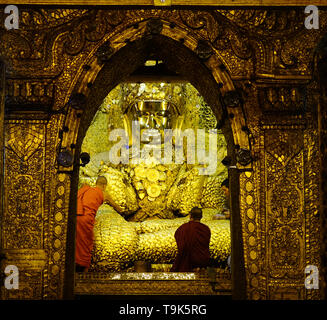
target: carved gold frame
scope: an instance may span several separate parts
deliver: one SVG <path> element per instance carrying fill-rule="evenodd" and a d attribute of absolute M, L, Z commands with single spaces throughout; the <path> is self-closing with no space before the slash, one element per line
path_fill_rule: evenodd
<path fill-rule="evenodd" d="M 17 298 L 54 299 L 71 297 L 74 290 L 73 265 L 74 222 L 78 173 L 78 155 L 82 139 L 100 101 L 120 79 L 120 73 L 129 73 L 120 63 L 132 47 L 142 57 L 142 43 L 150 37 L 158 46 L 162 40 L 177 45 L 165 47 L 184 50 L 184 57 L 198 56 L 194 70 L 206 70 L 207 77 L 199 77 L 207 84 L 220 87 L 213 94 L 209 103 L 220 120 L 221 104 L 225 104 L 228 120 L 224 130 L 230 146 L 237 145 L 239 149 L 251 150 L 254 161 L 252 166 L 236 163 L 235 149 L 229 152 L 238 168 L 231 168 L 233 194 L 239 194 L 239 202 L 234 200 L 232 223 L 237 225 L 241 233 L 233 235 L 233 250 L 244 263 L 245 272 L 238 273 L 245 290 L 239 295 L 251 299 L 318 299 L 321 292 L 306 290 L 304 286 L 304 266 L 310 264 L 320 266 L 320 224 L 318 215 L 319 197 L 318 133 L 315 109 L 317 92 L 317 84 L 309 67 L 313 60 L 313 53 L 327 26 L 326 10 L 320 9 L 321 30 L 309 33 L 302 32 L 297 16 L 281 15 L 282 9 L 264 11 L 253 9 L 253 16 L 264 18 L 267 13 L 287 19 L 292 30 L 280 30 L 272 23 L 270 40 L 265 42 L 266 30 L 221 10 L 161 10 L 157 8 L 112 11 L 105 9 L 84 13 L 78 10 L 62 19 L 60 13 L 65 9 L 58 9 L 58 18 L 51 20 L 53 37 L 29 58 L 27 50 L 16 51 L 35 35 L 35 30 L 27 25 L 19 32 L 9 34 L 14 38 L 0 44 L 5 60 L 11 62 L 12 67 L 7 73 L 7 95 L 13 102 L 30 101 L 29 88 L 37 88 L 34 99 L 43 105 L 51 101 L 53 109 L 29 112 L 19 109 L 5 115 L 5 145 L 6 149 L 4 210 L 2 215 L 1 244 L 6 256 L 4 263 L 15 263 L 22 269 L 21 292 L 1 291 L 3 299 Z M 58 169 L 56 164 L 57 146 L 62 139 L 62 146 L 71 149 L 75 156 L 75 167 Z M 301 99 L 292 104 L 291 95 L 304 87 L 307 91 L 306 110 L 300 109 Z M 76 92 L 86 96 L 86 103 L 81 110 L 72 108 L 69 102 Z M 34 211 L 33 202 L 18 203 L 18 198 L 27 194 L 39 205 L 40 211 Z M 33 27 L 40 23 L 38 13 L 28 8 Z M 27 230 L 16 235 L 11 231 L 12 225 L 18 230 L 24 226 Z M 107 61 L 103 63 L 98 58 L 101 51 Z M 18 188 L 23 180 L 30 188 Z M 92 22 L 96 20 L 99 28 L 93 31 Z M 290 180 L 295 187 L 283 189 Z M 222 40 L 217 31 L 226 30 Z M 291 258 L 284 254 L 291 247 Z M 69 29 L 69 23 L 74 23 L 74 30 Z M 242 103 L 235 91 L 241 92 Z M 305 42 L 308 54 L 301 46 Z M 293 62 L 292 55 L 297 58 L 298 63 Z M 248 49 L 247 44 L 252 44 L 252 51 Z M 247 9 L 240 9 L 241 16 Z M 193 73 L 193 82 L 198 77 Z M 40 34 L 45 26 L 41 24 Z M 68 131 L 61 130 L 66 126 Z"/>
<path fill-rule="evenodd" d="M 95 106 L 100 105 L 101 100 L 106 96 L 113 84 L 109 83 L 104 87 L 105 79 L 110 79 L 111 77 L 109 70 L 119 69 L 119 55 L 120 51 L 137 53 L 137 49 L 127 47 L 125 40 L 131 37 L 135 43 L 139 42 L 142 48 L 144 34 L 136 32 L 134 34 L 127 28 L 111 38 L 106 37 L 101 41 L 96 49 L 98 49 L 108 44 L 118 44 L 111 46 L 113 58 L 112 63 L 104 66 L 100 64 L 93 52 L 85 62 L 86 64 L 92 66 L 89 71 L 84 71 L 75 81 L 71 86 L 71 92 L 78 92 L 88 96 L 88 101 L 84 109 L 89 113 L 84 117 L 77 118 L 75 113 L 81 113 L 71 108 L 67 114 L 65 125 L 73 129 L 63 135 L 63 148 L 68 148 L 73 144 L 78 147 L 71 152 L 77 151 L 81 144 L 87 128 L 97 109 Z M 240 128 L 246 124 L 241 106 L 234 105 L 226 108 L 235 115 L 226 125 L 223 131 L 228 135 L 229 147 L 229 154 L 234 158 L 233 152 L 230 146 L 232 142 L 238 145 L 243 149 L 250 150 L 248 135 Z M 184 45 L 193 51 L 196 51 L 199 38 L 193 37 L 186 31 L 176 26 L 173 33 L 169 23 L 164 23 L 160 36 L 153 36 L 161 38 L 163 48 L 166 40 L 167 46 L 173 48 L 173 43 L 177 43 L 178 38 L 183 37 L 184 41 Z M 215 53 L 205 63 L 212 72 L 215 82 L 211 82 L 213 87 L 219 83 L 222 84 L 221 94 L 225 96 L 227 92 L 233 93 L 235 90 L 233 83 L 226 70 L 223 71 L 215 66 L 222 65 L 219 54 Z M 237 288 L 242 287 L 244 275 L 244 270 L 239 269 L 240 263 L 234 266 L 234 277 L 233 277 L 235 292 L 242 293 Z M 239 255 L 243 255 L 242 243 L 240 246 L 241 238 L 236 238 L 232 246 L 235 256 L 234 261 L 240 261 Z M 236 213 L 232 219 L 232 226 L 234 220 L 235 226 L 239 225 L 240 218 L 238 217 L 239 211 L 237 205 L 234 209 Z M 216 101 L 214 109 L 217 119 L 220 119 L 221 115 L 218 110 L 219 106 Z M 238 169 L 243 170 L 250 170 L 252 166 L 243 166 L 237 163 Z M 77 185 L 77 173 L 73 171 L 73 185 Z M 94 79 L 91 90 L 86 86 L 90 79 Z M 76 204 L 71 202 L 70 212 L 74 212 Z M 234 179 L 238 180 L 238 176 L 236 172 L 230 172 Z M 68 265 L 66 259 L 66 268 L 70 268 L 73 263 L 72 259 Z M 146 31 L 146 24 L 141 24 L 140 28 Z M 235 201 L 238 197 L 238 190 L 234 189 L 232 193 L 236 192 Z M 241 234 L 240 229 L 238 228 L 233 232 L 236 234 Z M 125 57 L 125 61 L 132 58 L 129 54 Z M 60 168 L 63 170 L 74 170 L 73 166 L 72 168 Z M 71 269 L 66 275 L 74 273 Z M 70 193 L 74 194 L 76 190 L 72 189 Z M 68 234 L 73 234 L 73 232 L 68 230 Z M 71 275 L 66 278 L 69 281 Z M 114 84 L 118 82 L 115 78 Z M 207 95 L 206 99 L 211 99 Z M 73 256 L 71 252 L 68 256 Z M 71 238 L 68 242 L 74 240 Z M 230 124 L 230 128 L 226 127 Z"/>

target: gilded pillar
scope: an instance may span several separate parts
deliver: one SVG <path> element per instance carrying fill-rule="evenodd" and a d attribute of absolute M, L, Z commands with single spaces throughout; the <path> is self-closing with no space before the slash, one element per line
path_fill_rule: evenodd
<path fill-rule="evenodd" d="M 309 265 L 313 265 L 320 269 L 319 248 L 319 239 L 320 227 L 318 211 L 319 195 L 319 166 L 317 162 L 318 152 L 318 145 L 317 120 L 314 110 L 310 112 L 283 115 L 276 113 L 267 113 L 263 115 L 261 123 L 262 134 L 260 139 L 262 179 L 260 200 L 261 206 L 260 212 L 262 239 L 261 243 L 264 254 L 265 268 L 263 275 L 266 281 L 268 299 L 320 299 L 320 290 L 305 289 L 305 268 Z M 314 104 L 309 106 L 314 108 Z"/>
<path fill-rule="evenodd" d="M 2 248 L 7 257 L 4 261 L 5 265 L 11 264 L 17 266 L 19 271 L 19 290 L 3 290 L 2 294 L 5 299 L 40 299 L 42 295 L 42 286 L 47 258 L 47 253 L 44 247 L 45 237 L 49 219 L 48 212 L 44 210 L 47 194 L 44 188 L 45 176 L 45 145 L 46 125 L 45 121 L 39 120 L 26 121 L 22 120 L 5 121 L 5 174 L 4 209 L 2 219 Z"/>
<path fill-rule="evenodd" d="M 2 287 L 2 299 L 57 299 L 62 297 L 65 251 L 67 214 L 70 183 L 65 175 L 57 175 L 56 168 L 56 150 L 58 130 L 58 117 L 50 120 L 5 120 L 5 176 L 4 209 L 2 217 L 3 225 L 1 233 L 3 253 L 7 256 L 2 265 L 17 265 L 19 272 L 19 290 L 6 290 Z"/>

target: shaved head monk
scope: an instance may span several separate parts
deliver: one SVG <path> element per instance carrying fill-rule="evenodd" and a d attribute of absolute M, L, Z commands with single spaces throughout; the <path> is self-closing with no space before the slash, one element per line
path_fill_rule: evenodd
<path fill-rule="evenodd" d="M 98 209 L 103 203 L 105 199 L 104 195 L 107 184 L 107 180 L 104 176 L 99 176 L 96 181 L 96 185 L 94 188 L 87 185 L 84 185 L 78 192 L 76 235 L 76 256 L 75 254 L 76 268 L 77 272 L 87 271 L 90 266 L 94 239 L 93 230 L 95 221 L 95 217 Z"/>
<path fill-rule="evenodd" d="M 210 239 L 211 233 L 209 227 L 199 221 L 202 219 L 202 209 L 195 207 L 190 211 L 190 222 L 185 223 L 176 230 L 175 237 L 178 249 L 178 253 L 173 265 L 171 271 L 176 272 L 192 272 L 194 269 L 199 268 L 208 267 L 210 258 L 209 249 Z"/>

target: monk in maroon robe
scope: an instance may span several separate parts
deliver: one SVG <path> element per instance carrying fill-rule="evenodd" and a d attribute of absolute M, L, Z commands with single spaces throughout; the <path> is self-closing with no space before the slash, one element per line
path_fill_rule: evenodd
<path fill-rule="evenodd" d="M 175 233 L 175 237 L 178 249 L 178 253 L 173 265 L 171 271 L 176 272 L 192 272 L 196 268 L 208 267 L 210 258 L 209 247 L 211 233 L 209 227 L 199 221 L 202 219 L 202 209 L 195 207 L 190 211 L 190 221 L 184 224 L 177 229 Z"/>
<path fill-rule="evenodd" d="M 78 191 L 76 235 L 76 251 L 75 257 L 76 267 L 76 271 L 87 271 L 90 266 L 93 246 L 94 238 L 93 230 L 95 221 L 95 217 L 98 209 L 104 202 L 104 192 L 107 185 L 107 181 L 105 177 L 99 176 L 96 182 L 96 187 L 92 187 L 85 185 Z"/>

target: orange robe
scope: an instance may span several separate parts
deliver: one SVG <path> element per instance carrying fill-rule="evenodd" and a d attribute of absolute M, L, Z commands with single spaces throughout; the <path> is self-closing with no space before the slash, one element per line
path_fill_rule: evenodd
<path fill-rule="evenodd" d="M 178 253 L 173 265 L 171 271 L 176 272 L 192 272 L 193 268 L 202 267 L 208 267 L 210 258 L 209 248 L 211 233 L 209 227 L 202 223 L 197 221 L 191 221 L 184 224 L 177 229 L 175 233 L 175 237 L 178 249 Z"/>
<path fill-rule="evenodd" d="M 95 221 L 95 217 L 98 209 L 104 200 L 104 196 L 102 190 L 97 187 L 93 188 L 89 186 L 85 185 L 78 192 L 77 214 L 76 235 L 76 251 L 75 260 L 78 265 L 89 268 L 91 260 L 94 238 L 93 230 Z"/>

